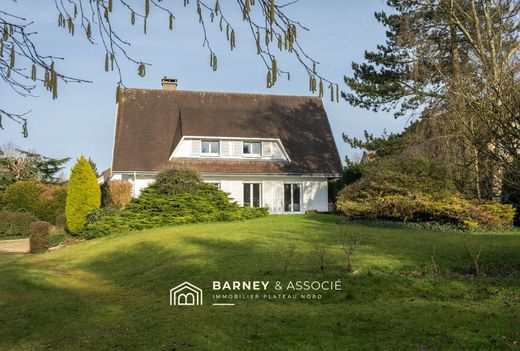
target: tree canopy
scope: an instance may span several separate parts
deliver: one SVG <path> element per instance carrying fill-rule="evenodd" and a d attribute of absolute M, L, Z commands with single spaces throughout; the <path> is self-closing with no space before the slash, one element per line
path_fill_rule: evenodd
<path fill-rule="evenodd" d="M 395 116 L 422 120 L 413 129 L 414 138 L 408 140 L 407 152 L 413 150 L 457 169 L 458 185 L 465 194 L 479 198 L 501 198 L 505 182 L 514 183 L 512 187 L 520 188 L 520 155 L 518 151 L 520 143 L 520 0 L 388 0 L 390 11 L 376 13 L 375 17 L 386 28 L 386 42 L 377 46 L 377 50 L 365 52 L 365 62 L 352 63 L 353 75 L 344 79 L 350 90 L 342 96 L 352 105 L 376 111 L 393 111 Z M 375 141 L 368 138 L 364 145 L 347 137 L 347 141 L 360 146 L 372 147 Z M 379 140 L 379 147 L 387 141 Z"/>

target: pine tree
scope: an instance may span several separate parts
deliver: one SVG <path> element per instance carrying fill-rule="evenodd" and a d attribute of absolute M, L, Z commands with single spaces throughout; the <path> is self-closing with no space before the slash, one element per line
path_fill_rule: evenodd
<path fill-rule="evenodd" d="M 79 232 L 84 226 L 86 222 L 86 217 L 87 213 L 100 207 L 101 199 L 101 193 L 100 188 L 93 170 L 89 162 L 85 157 L 81 156 L 77 161 L 72 170 L 69 182 L 67 186 L 66 215 L 68 229 L 73 233 Z"/>

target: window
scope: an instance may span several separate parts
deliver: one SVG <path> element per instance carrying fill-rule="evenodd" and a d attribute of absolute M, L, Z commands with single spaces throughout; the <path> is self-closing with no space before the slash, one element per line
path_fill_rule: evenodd
<path fill-rule="evenodd" d="M 261 154 L 261 142 L 254 142 L 244 141 L 243 144 L 243 154 L 246 155 L 251 155 L 260 156 Z"/>
<path fill-rule="evenodd" d="M 301 184 L 284 184 L 284 212 L 300 212 L 301 206 L 300 196 L 301 194 Z"/>
<path fill-rule="evenodd" d="M 260 207 L 260 184 L 258 183 L 245 183 L 243 184 L 244 188 L 244 206 L 247 207 Z"/>
<path fill-rule="evenodd" d="M 211 140 L 202 140 L 201 145 L 201 152 L 202 154 L 211 155 L 218 155 L 219 153 L 219 141 Z"/>

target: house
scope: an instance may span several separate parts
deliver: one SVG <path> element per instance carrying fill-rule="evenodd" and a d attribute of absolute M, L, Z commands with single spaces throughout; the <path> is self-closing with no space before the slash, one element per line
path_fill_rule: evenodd
<path fill-rule="evenodd" d="M 111 175 L 110 179 L 124 179 L 133 183 L 133 195 L 137 197 L 142 189 L 152 183 L 157 170 L 167 163 L 185 166 L 197 170 L 205 182 L 212 183 L 229 194 L 230 198 L 245 206 L 268 207 L 271 213 L 303 213 L 308 210 L 328 211 L 328 179 L 340 177 L 342 166 L 323 104 L 320 98 L 305 96 L 285 96 L 237 93 L 226 93 L 177 90 L 177 80 L 164 78 L 162 82 L 163 89 L 124 89 L 117 107 Z"/>

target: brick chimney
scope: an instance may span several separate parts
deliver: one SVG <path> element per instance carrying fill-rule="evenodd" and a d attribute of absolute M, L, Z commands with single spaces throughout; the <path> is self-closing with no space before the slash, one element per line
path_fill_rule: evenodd
<path fill-rule="evenodd" d="M 165 77 L 161 79 L 161 83 L 163 90 L 172 91 L 178 90 L 177 89 L 177 79 L 173 78 L 167 78 L 165 75 Z"/>

